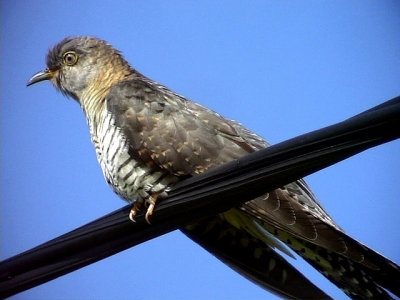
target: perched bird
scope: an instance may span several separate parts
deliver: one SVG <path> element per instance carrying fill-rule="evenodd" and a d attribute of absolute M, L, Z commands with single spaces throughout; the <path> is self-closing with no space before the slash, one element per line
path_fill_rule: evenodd
<path fill-rule="evenodd" d="M 147 207 L 146 219 L 150 218 L 157 200 L 165 195 L 176 182 L 268 146 L 267 142 L 238 123 L 222 117 L 218 114 L 173 92 L 166 87 L 144 76 L 127 63 L 120 53 L 105 41 L 92 37 L 65 38 L 49 50 L 46 61 L 47 69 L 36 74 L 29 80 L 28 85 L 49 79 L 57 89 L 76 100 L 84 111 L 100 165 L 106 180 L 118 195 L 133 205 L 130 215 L 132 219 L 144 203 Z M 288 248 L 292 249 L 353 299 L 391 299 L 390 292 L 400 297 L 400 267 L 347 235 L 324 210 L 303 180 L 298 180 L 221 214 L 186 226 L 182 231 L 235 270 L 256 283 L 284 298 L 303 299 L 328 299 L 329 297 L 286 261 L 282 254 L 291 255 Z"/>

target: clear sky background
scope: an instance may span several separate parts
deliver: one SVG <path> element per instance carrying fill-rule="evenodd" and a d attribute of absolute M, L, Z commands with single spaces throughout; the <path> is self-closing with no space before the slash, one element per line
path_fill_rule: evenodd
<path fill-rule="evenodd" d="M 400 1 L 97 1 L 5 1 L 1 2 L 1 151 L 1 259 L 13 256 L 76 228 L 125 205 L 107 186 L 95 157 L 86 122 L 80 108 L 75 101 L 65 98 L 46 82 L 27 88 L 25 84 L 31 75 L 45 67 L 44 60 L 48 48 L 66 36 L 93 35 L 108 41 L 123 52 L 125 56 L 139 71 L 179 93 L 245 125 L 274 143 L 341 121 L 400 94 Z M 271 295 L 234 272 L 177 230 L 15 296 L 10 299 L 274 299 Z M 400 213 L 399 194 L 400 144 L 398 140 L 367 151 L 310 176 L 306 179 L 328 212 L 349 234 L 400 264 Z M 312 280 L 333 297 L 343 299 L 345 295 L 298 258 L 294 263 Z"/>

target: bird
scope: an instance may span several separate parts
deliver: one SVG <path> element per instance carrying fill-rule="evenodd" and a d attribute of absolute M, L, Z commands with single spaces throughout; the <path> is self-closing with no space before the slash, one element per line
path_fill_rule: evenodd
<path fill-rule="evenodd" d="M 134 221 L 136 213 L 145 207 L 149 227 L 156 202 L 165 197 L 176 183 L 253 152 L 270 146 L 265 139 L 249 130 L 242 125 L 180 95 L 163 85 L 143 75 L 126 61 L 121 52 L 105 41 L 91 36 L 66 37 L 50 49 L 46 57 L 46 68 L 32 76 L 26 86 L 48 80 L 63 94 L 75 100 L 84 112 L 99 163 L 106 181 L 121 198 L 133 205 L 128 217 Z M 393 294 L 400 297 L 400 266 L 349 236 L 327 213 L 303 179 L 300 179 L 217 215 L 188 224 L 181 228 L 182 232 L 240 274 L 262 287 L 283 298 L 296 299 L 331 299 L 328 295 L 308 279 L 288 262 L 286 257 L 295 252 L 336 285 L 352 299 L 393 299 Z"/>

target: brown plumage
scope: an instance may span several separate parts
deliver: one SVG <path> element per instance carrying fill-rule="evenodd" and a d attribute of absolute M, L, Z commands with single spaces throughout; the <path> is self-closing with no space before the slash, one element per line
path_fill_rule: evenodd
<path fill-rule="evenodd" d="M 100 165 L 107 181 L 120 196 L 131 203 L 148 203 L 152 205 L 178 181 L 268 146 L 267 142 L 238 123 L 224 118 L 212 111 L 173 92 L 139 73 L 124 60 L 119 52 L 103 41 L 90 37 L 66 38 L 49 51 L 47 58 L 48 69 L 33 76 L 27 85 L 48 79 L 62 92 L 78 101 L 85 113 Z M 355 299 L 391 299 L 385 288 L 400 296 L 400 270 L 397 265 L 345 234 L 323 209 L 303 180 L 299 180 L 212 218 L 183 227 L 183 232 L 240 273 L 264 287 L 283 297 L 299 299 L 320 299 L 328 297 L 287 262 L 276 249 L 289 253 L 283 243 L 295 251 L 351 297 Z"/>

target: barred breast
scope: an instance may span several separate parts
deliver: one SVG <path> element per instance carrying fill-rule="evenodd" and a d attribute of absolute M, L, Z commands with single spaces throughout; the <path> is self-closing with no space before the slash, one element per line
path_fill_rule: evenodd
<path fill-rule="evenodd" d="M 177 177 L 159 169 L 155 169 L 148 166 L 146 164 L 130 155 L 129 150 L 129 142 L 122 132 L 120 128 L 115 125 L 114 118 L 105 108 L 95 120 L 89 117 L 87 119 L 90 128 L 91 138 L 96 150 L 97 158 L 101 167 L 104 176 L 106 180 L 116 193 L 128 202 L 142 201 L 148 198 L 151 194 L 156 193 L 162 194 L 168 191 L 172 183 L 178 181 Z"/>

